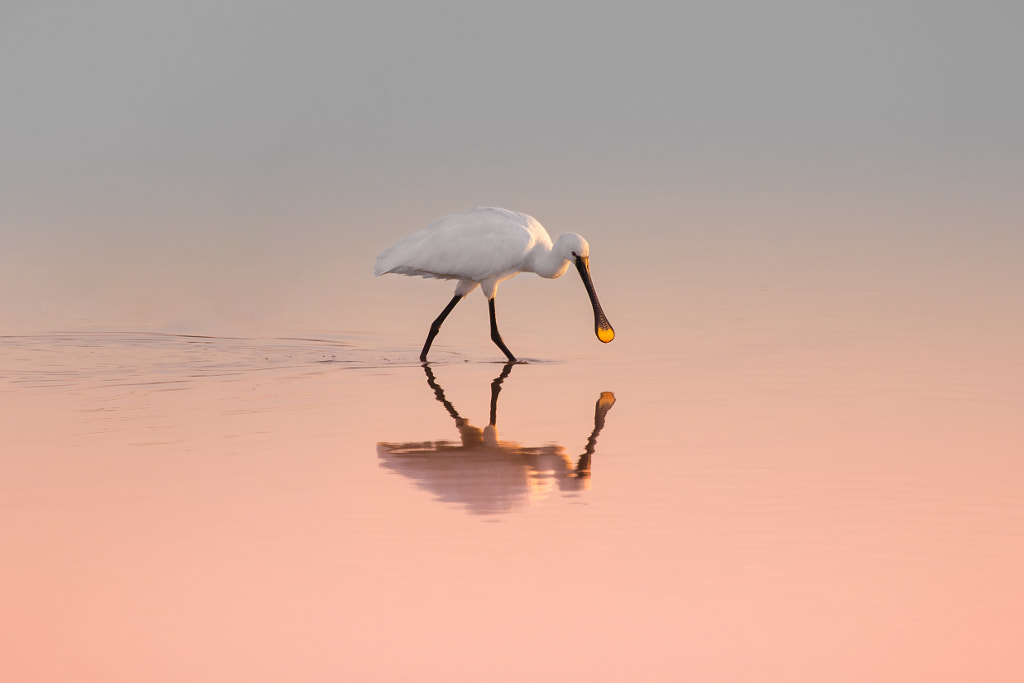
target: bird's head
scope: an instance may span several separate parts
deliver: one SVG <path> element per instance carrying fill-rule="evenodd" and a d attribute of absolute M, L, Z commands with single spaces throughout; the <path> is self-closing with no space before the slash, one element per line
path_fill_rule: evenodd
<path fill-rule="evenodd" d="M 589 245 L 585 239 L 576 233 L 568 233 L 560 236 L 555 246 L 556 253 L 575 265 L 590 298 L 594 313 L 595 323 L 595 334 L 601 342 L 608 343 L 614 339 L 614 331 L 603 311 L 596 293 L 589 270 Z"/>
<path fill-rule="evenodd" d="M 568 233 L 560 235 L 555 247 L 556 252 L 568 261 L 573 262 L 578 258 L 589 259 L 589 244 L 583 237 L 575 233 Z"/>

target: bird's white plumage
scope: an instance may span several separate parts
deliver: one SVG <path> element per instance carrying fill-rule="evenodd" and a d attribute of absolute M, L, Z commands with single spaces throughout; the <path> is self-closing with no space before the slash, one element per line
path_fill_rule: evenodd
<path fill-rule="evenodd" d="M 548 267 L 553 249 L 552 241 L 544 227 L 533 217 L 519 212 L 493 207 L 480 207 L 461 213 L 448 215 L 435 220 L 426 228 L 400 241 L 380 254 L 375 265 L 375 275 L 391 273 L 460 280 L 460 293 L 464 294 L 482 284 L 486 298 L 492 298 L 497 284 L 522 272 L 534 272 L 547 277 L 557 277 L 567 268 L 570 255 L 566 252 L 555 269 Z"/>

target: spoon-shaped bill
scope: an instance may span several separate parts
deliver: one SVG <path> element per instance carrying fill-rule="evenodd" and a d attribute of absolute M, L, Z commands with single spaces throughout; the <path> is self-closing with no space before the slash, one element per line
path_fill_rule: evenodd
<path fill-rule="evenodd" d="M 595 322 L 595 331 L 596 335 L 601 342 L 608 343 L 614 339 L 614 331 L 603 311 L 599 301 L 590 275 L 588 258 L 577 256 L 575 261 L 575 265 L 580 274 L 581 278 L 589 296 L 593 307 Z"/>

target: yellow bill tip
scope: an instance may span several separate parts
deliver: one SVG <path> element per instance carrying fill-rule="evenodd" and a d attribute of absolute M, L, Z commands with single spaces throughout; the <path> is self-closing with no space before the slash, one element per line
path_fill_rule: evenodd
<path fill-rule="evenodd" d="M 606 343 L 611 342 L 614 338 L 614 331 L 611 327 L 604 328 L 597 328 L 597 336 L 601 342 Z"/>

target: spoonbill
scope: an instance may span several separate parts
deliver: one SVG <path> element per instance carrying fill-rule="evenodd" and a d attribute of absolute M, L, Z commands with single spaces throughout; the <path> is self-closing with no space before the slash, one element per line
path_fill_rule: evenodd
<path fill-rule="evenodd" d="M 423 230 L 409 236 L 382 252 L 376 260 L 375 276 L 392 273 L 430 278 L 457 280 L 454 296 L 431 325 L 419 359 L 424 363 L 432 343 L 444 321 L 459 301 L 479 286 L 489 305 L 491 339 L 511 362 L 517 361 L 498 332 L 495 314 L 495 295 L 498 284 L 522 272 L 531 272 L 550 279 L 561 277 L 572 262 L 580 274 L 593 308 L 596 337 L 605 344 L 613 340 L 614 332 L 601 307 L 589 272 L 589 245 L 583 237 L 574 233 L 561 234 L 554 243 L 545 229 L 534 217 L 515 211 L 492 207 L 479 207 L 460 213 L 444 216 L 434 221 Z"/>

